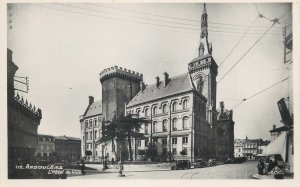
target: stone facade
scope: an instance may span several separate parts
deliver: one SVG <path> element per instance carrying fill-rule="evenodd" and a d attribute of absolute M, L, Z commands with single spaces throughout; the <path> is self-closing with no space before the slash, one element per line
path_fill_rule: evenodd
<path fill-rule="evenodd" d="M 55 152 L 58 159 L 62 161 L 65 160 L 66 162 L 77 161 L 80 159 L 81 153 L 81 141 L 79 138 L 64 136 L 55 136 Z"/>
<path fill-rule="evenodd" d="M 55 152 L 55 138 L 53 136 L 47 135 L 38 135 L 38 143 L 36 151 L 35 156 L 40 159 L 46 160 L 51 158 Z"/>
<path fill-rule="evenodd" d="M 201 40 L 198 57 L 192 60 L 187 67 L 187 73 L 173 77 L 169 77 L 168 73 L 164 72 L 163 79 L 156 77 L 155 83 L 147 86 L 143 83 L 143 75 L 139 73 L 116 66 L 103 70 L 100 74 L 100 81 L 102 85 L 102 108 L 91 116 L 87 115 L 93 108 L 90 102 L 84 114 L 80 117 L 82 137 L 82 142 L 88 142 L 84 139 L 86 132 L 85 123 L 94 118 L 102 118 L 102 122 L 116 119 L 127 114 L 136 114 L 140 117 L 146 118 L 152 121 L 148 124 L 143 124 L 140 132 L 145 134 L 145 139 L 132 139 L 131 141 L 134 161 L 144 159 L 146 153 L 150 146 L 155 147 L 155 159 L 160 160 L 165 160 L 170 154 L 175 159 L 187 159 L 193 161 L 199 158 L 212 158 L 223 159 L 227 157 L 233 157 L 234 153 L 234 123 L 232 117 L 232 111 L 225 111 L 221 105 L 221 112 L 217 111 L 216 106 L 217 86 L 216 77 L 218 73 L 218 67 L 212 55 L 212 45 L 208 39 L 206 6 L 204 6 L 203 13 L 201 19 Z M 118 147 L 127 145 L 126 140 L 123 145 L 116 145 L 116 141 L 108 145 L 101 145 L 101 147 L 108 147 L 109 154 L 113 154 L 118 155 Z"/>
<path fill-rule="evenodd" d="M 220 107 L 221 109 L 217 117 L 217 121 L 216 124 L 213 129 L 214 129 L 214 136 L 215 144 L 214 153 L 215 157 L 219 160 L 224 160 L 227 158 L 233 158 L 234 156 L 234 127 L 233 116 L 233 112 L 232 110 L 228 111 L 224 109 L 224 102 L 220 102 Z"/>
<path fill-rule="evenodd" d="M 15 89 L 14 80 L 15 74 L 18 68 L 14 63 L 12 59 L 12 51 L 8 49 L 7 52 L 7 95 L 8 105 L 7 106 L 8 120 L 8 177 L 13 178 L 17 177 L 14 169 L 17 162 L 23 162 L 27 163 L 31 162 L 35 154 L 38 141 L 38 137 L 37 133 L 38 127 L 42 118 L 42 114 L 41 110 L 37 108 L 30 103 L 22 97 L 17 93 L 15 93 Z"/>

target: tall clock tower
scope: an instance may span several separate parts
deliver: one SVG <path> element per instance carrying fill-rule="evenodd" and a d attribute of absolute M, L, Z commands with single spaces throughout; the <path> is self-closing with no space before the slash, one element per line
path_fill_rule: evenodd
<path fill-rule="evenodd" d="M 216 77 L 218 73 L 218 66 L 215 61 L 212 55 L 212 45 L 210 41 L 209 43 L 208 36 L 208 24 L 207 19 L 208 17 L 206 9 L 206 5 L 204 2 L 203 12 L 201 18 L 201 25 L 200 44 L 198 50 L 198 57 L 192 60 L 188 65 L 188 70 L 190 74 L 191 78 L 196 90 L 202 94 L 207 98 L 206 113 L 206 118 L 211 127 L 215 122 L 217 116 L 216 107 L 216 90 L 217 88 Z"/>

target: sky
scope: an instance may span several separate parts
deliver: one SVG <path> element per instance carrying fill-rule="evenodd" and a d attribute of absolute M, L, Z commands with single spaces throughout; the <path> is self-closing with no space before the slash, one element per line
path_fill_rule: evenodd
<path fill-rule="evenodd" d="M 7 45 L 13 52 L 13 61 L 19 67 L 16 76 L 29 76 L 30 88 L 29 93 L 20 93 L 36 106 L 42 109 L 43 118 L 37 132 L 41 134 L 57 135 L 80 136 L 80 129 L 79 116 L 83 114 L 88 104 L 88 96 L 94 96 L 96 101 L 101 99 L 101 84 L 99 80 L 99 73 L 104 69 L 115 65 L 142 73 L 146 84 L 153 84 L 156 76 L 163 77 L 163 72 L 168 72 L 171 77 L 187 72 L 187 65 L 196 56 L 200 38 L 200 20 L 204 3 L 174 4 L 132 4 L 120 4 L 116 3 L 106 4 L 73 4 L 56 4 L 10 4 L 8 11 L 8 21 L 10 21 L 7 32 Z M 282 32 L 284 25 L 289 25 L 288 34 L 292 29 L 292 18 L 291 3 L 257 3 L 257 7 L 253 4 L 216 4 L 207 4 L 208 22 L 208 37 L 213 46 L 213 57 L 217 64 L 221 64 L 217 80 L 224 76 L 245 53 L 253 45 L 251 49 L 241 60 L 217 85 L 217 103 L 224 100 L 226 109 L 233 109 L 233 118 L 235 122 L 235 138 L 257 138 L 270 139 L 269 131 L 273 125 L 282 126 L 280 116 L 276 102 L 283 97 L 290 97 L 292 88 L 289 79 L 241 103 L 244 98 L 248 98 L 291 75 L 291 63 L 283 63 L 284 52 Z M 255 45 L 255 43 L 272 24 L 270 19 L 282 17 L 279 24 L 275 24 Z M 222 62 L 241 38 L 252 23 L 253 27 L 223 63 Z M 257 19 L 258 11 L 266 17 Z"/>

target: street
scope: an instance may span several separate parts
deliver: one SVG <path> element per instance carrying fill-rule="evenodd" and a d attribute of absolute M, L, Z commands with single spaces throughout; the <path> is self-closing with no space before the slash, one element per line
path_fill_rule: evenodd
<path fill-rule="evenodd" d="M 109 169 L 104 172 L 94 173 L 87 173 L 87 175 L 75 176 L 71 176 L 67 179 L 77 179 L 81 178 L 92 179 L 134 179 L 249 179 L 252 175 L 257 173 L 256 164 L 258 163 L 255 161 L 249 161 L 239 164 L 233 164 L 219 165 L 214 167 L 200 168 L 185 170 L 152 170 L 130 171 L 126 171 L 126 166 L 124 171 L 125 177 L 118 177 L 118 169 Z"/>

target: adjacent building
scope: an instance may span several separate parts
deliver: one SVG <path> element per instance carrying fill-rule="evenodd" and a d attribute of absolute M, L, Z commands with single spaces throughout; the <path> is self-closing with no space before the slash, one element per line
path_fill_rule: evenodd
<path fill-rule="evenodd" d="M 116 141 L 106 144 L 100 144 L 97 140 L 101 138 L 101 131 L 102 127 L 100 124 L 106 121 L 111 121 L 127 114 L 135 114 L 139 117 L 148 118 L 150 122 L 142 125 L 140 132 L 144 133 L 145 138 L 141 139 L 132 138 L 131 142 L 134 161 L 142 159 L 150 146 L 155 148 L 155 160 L 162 160 L 167 159 L 166 155 L 172 155 L 173 159 L 187 159 L 193 161 L 199 158 L 215 158 L 222 160 L 229 157 L 233 157 L 234 153 L 234 124 L 232 116 L 234 112 L 225 110 L 224 106 L 224 102 L 219 103 L 221 110 L 217 111 L 216 106 L 217 86 L 216 77 L 218 73 L 218 67 L 212 55 L 212 44 L 208 41 L 207 18 L 207 13 L 205 4 L 201 18 L 201 33 L 200 37 L 201 41 L 198 50 L 198 57 L 187 64 L 187 72 L 178 76 L 170 77 L 166 71 L 162 79 L 156 76 L 154 84 L 145 85 L 142 74 L 121 67 L 115 66 L 103 70 L 100 74 L 100 81 L 102 85 L 102 101 L 94 102 L 93 97 L 90 97 L 88 106 L 84 113 L 80 118 L 81 127 L 82 156 L 85 156 L 86 150 L 92 151 L 92 158 L 103 157 L 118 159 L 120 152 L 120 148 L 129 146 L 127 142 L 123 142 L 119 146 Z"/>
<path fill-rule="evenodd" d="M 16 173 L 15 167 L 17 163 L 30 163 L 34 157 L 36 150 L 38 142 L 38 135 L 37 133 L 38 127 L 42 118 L 42 111 L 26 100 L 15 91 L 14 78 L 15 80 L 15 74 L 18 68 L 14 63 L 12 57 L 12 52 L 9 48 L 7 51 L 7 106 L 8 122 L 7 126 L 8 132 L 8 178 L 17 178 Z"/>
<path fill-rule="evenodd" d="M 58 160 L 63 161 L 69 162 L 73 161 L 77 161 L 80 159 L 81 155 L 81 142 L 80 138 L 70 137 L 63 135 L 65 136 L 55 136 L 55 155 L 57 156 Z"/>
<path fill-rule="evenodd" d="M 39 160 L 47 160 L 51 159 L 55 152 L 55 138 L 53 136 L 47 135 L 38 135 L 38 143 L 35 155 Z"/>

